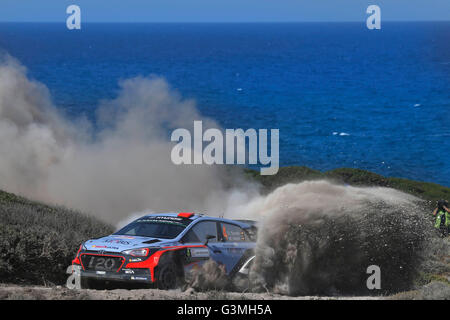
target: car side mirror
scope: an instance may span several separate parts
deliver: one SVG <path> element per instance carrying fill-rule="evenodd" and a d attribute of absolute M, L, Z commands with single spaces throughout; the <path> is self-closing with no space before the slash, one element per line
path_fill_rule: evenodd
<path fill-rule="evenodd" d="M 216 238 L 216 236 L 212 235 L 206 235 L 206 240 L 204 244 L 206 246 L 211 238 L 212 239 Z"/>

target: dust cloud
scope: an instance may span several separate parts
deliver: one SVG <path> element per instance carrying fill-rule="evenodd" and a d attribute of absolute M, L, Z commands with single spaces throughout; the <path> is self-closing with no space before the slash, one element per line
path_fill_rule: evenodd
<path fill-rule="evenodd" d="M 177 166 L 171 163 L 170 154 L 173 145 L 170 141 L 170 131 L 179 127 L 191 129 L 194 120 L 202 120 L 204 127 L 220 128 L 214 121 L 201 116 L 198 112 L 193 101 L 182 99 L 176 91 L 172 90 L 165 80 L 155 76 L 139 77 L 122 81 L 116 99 L 100 101 L 94 124 L 83 118 L 68 120 L 52 102 L 48 89 L 43 84 L 29 78 L 25 69 L 16 59 L 4 54 L 0 60 L 0 189 L 19 194 L 33 199 L 75 208 L 87 212 L 113 224 L 118 223 L 134 212 L 211 211 L 219 216 L 227 200 L 223 196 L 225 189 L 234 184 L 233 170 L 227 170 L 219 166 Z"/>

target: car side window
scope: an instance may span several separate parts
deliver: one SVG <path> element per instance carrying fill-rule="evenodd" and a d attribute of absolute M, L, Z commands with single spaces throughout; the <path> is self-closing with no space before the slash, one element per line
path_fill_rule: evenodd
<path fill-rule="evenodd" d="M 215 238 L 209 240 L 209 242 L 217 242 L 217 223 L 213 221 L 204 221 L 196 224 L 183 238 L 183 243 L 198 243 L 198 242 L 202 243 L 206 242 L 206 236 L 211 235 L 215 237 Z"/>
<path fill-rule="evenodd" d="M 247 236 L 244 230 L 240 227 L 236 225 L 225 223 L 221 223 L 221 230 L 223 237 L 224 241 L 231 242 L 243 242 L 248 241 Z"/>

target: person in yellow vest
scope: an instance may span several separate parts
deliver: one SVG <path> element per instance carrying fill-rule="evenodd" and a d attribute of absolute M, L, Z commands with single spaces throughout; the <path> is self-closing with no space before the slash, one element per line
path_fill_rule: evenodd
<path fill-rule="evenodd" d="M 450 227 L 450 211 L 448 202 L 445 200 L 440 200 L 437 202 L 437 206 L 433 212 L 433 216 L 437 217 L 436 218 L 434 227 L 440 230 L 442 236 L 444 237 L 448 236 Z"/>

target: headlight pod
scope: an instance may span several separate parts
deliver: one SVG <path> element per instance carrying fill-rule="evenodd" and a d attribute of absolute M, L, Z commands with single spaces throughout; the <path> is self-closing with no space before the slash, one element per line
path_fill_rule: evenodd
<path fill-rule="evenodd" d="M 145 257 L 147 256 L 149 252 L 149 248 L 141 248 L 137 249 L 131 249 L 123 251 L 121 252 L 124 254 L 139 257 Z"/>

